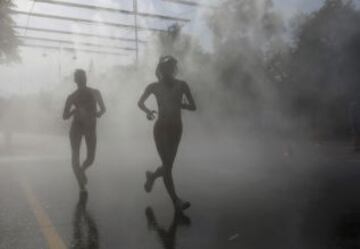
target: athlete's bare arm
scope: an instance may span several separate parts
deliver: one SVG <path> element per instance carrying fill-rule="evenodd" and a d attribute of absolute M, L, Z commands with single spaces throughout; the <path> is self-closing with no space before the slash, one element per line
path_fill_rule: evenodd
<path fill-rule="evenodd" d="M 186 103 L 182 103 L 181 108 L 187 110 L 191 111 L 195 111 L 196 109 L 196 105 L 194 100 L 190 89 L 186 82 L 185 84 L 184 82 L 184 94 L 186 98 Z"/>
<path fill-rule="evenodd" d="M 97 89 L 95 94 L 97 103 L 98 104 L 100 109 L 97 113 L 96 115 L 98 118 L 102 116 L 106 111 L 106 109 L 101 93 Z"/>
<path fill-rule="evenodd" d="M 72 100 L 71 94 L 70 96 L 68 96 L 66 101 L 63 114 L 63 118 L 64 120 L 68 120 L 74 113 L 74 111 L 71 111 L 72 105 L 73 105 Z"/>
<path fill-rule="evenodd" d="M 144 92 L 140 98 L 138 102 L 138 107 L 143 111 L 146 113 L 147 117 L 149 120 L 153 120 L 155 117 L 155 115 L 156 111 L 148 109 L 145 104 L 145 102 L 152 93 L 152 91 L 150 86 L 151 85 L 147 86 Z"/>

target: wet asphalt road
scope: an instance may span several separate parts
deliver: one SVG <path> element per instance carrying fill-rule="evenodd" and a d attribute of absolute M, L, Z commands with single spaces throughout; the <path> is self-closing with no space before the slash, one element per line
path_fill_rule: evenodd
<path fill-rule="evenodd" d="M 180 249 L 263 248 L 360 248 L 360 171 L 359 167 L 360 157 L 352 153 L 349 147 L 337 144 L 318 146 L 308 143 L 291 144 L 285 143 L 248 140 L 240 142 L 232 138 L 221 140 L 201 140 L 189 137 L 185 139 L 191 147 L 183 145 L 180 149 L 175 168 L 175 181 L 180 195 L 192 202 L 192 207 L 182 216 L 175 216 L 161 181 L 157 182 L 151 195 L 143 192 L 144 173 L 146 169 L 155 169 L 159 163 L 151 140 L 144 142 L 135 141 L 113 145 L 100 141 L 96 163 L 88 172 L 88 195 L 80 195 L 69 162 L 66 137 L 44 137 L 35 141 L 18 135 L 12 152 L 3 152 L 0 157 L 0 249 L 36 249 L 47 248 L 110 249 L 115 248 L 146 249 L 176 248 Z"/>

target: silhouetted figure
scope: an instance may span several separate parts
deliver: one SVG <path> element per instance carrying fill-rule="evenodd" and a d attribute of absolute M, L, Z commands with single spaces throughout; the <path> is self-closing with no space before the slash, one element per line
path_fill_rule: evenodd
<path fill-rule="evenodd" d="M 156 71 L 156 75 L 159 81 L 151 84 L 146 87 L 145 91 L 139 100 L 138 105 L 146 114 L 149 120 L 153 120 L 157 111 L 149 110 L 144 104 L 148 97 L 152 94 L 156 97 L 158 108 L 158 117 L 154 127 L 154 137 L 157 149 L 163 165 L 154 172 L 147 171 L 145 187 L 146 192 L 150 192 L 154 182 L 158 177 L 163 177 L 164 183 L 176 210 L 183 210 L 190 207 L 190 203 L 186 201 L 182 201 L 176 194 L 172 173 L 173 165 L 182 133 L 181 109 L 195 111 L 196 107 L 188 84 L 175 78 L 177 70 L 177 60 L 170 56 L 161 57 Z"/>
<path fill-rule="evenodd" d="M 71 249 L 99 249 L 99 236 L 97 226 L 95 222 L 91 216 L 86 209 L 86 205 L 88 197 L 88 193 L 85 191 L 80 192 L 79 200 L 76 206 L 74 214 L 73 225 L 73 240 L 71 244 Z"/>
<path fill-rule="evenodd" d="M 62 119 L 67 120 L 73 116 L 73 120 L 70 131 L 70 138 L 72 153 L 72 166 L 81 190 L 85 190 L 85 186 L 87 182 L 85 171 L 87 168 L 93 164 L 95 158 L 96 144 L 96 119 L 102 116 L 105 112 L 105 106 L 100 91 L 86 86 L 87 80 L 85 70 L 79 69 L 74 72 L 74 80 L 77 85 L 78 89 L 67 98 Z M 87 157 L 80 167 L 80 149 L 81 141 L 84 136 L 87 148 Z M 98 111 L 97 105 L 99 106 L 100 110 Z"/>
<path fill-rule="evenodd" d="M 175 212 L 173 218 L 172 222 L 168 228 L 166 229 L 159 225 L 157 221 L 156 217 L 151 207 L 147 207 L 145 210 L 145 213 L 149 230 L 155 230 L 157 233 L 161 243 L 162 243 L 164 249 L 175 249 L 176 247 L 176 234 L 178 226 L 189 226 L 191 225 L 191 221 L 189 217 L 185 216 L 182 212 Z"/>

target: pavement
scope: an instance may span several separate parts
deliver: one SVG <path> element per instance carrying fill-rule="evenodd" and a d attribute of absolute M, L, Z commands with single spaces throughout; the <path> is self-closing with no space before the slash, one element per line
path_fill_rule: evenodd
<path fill-rule="evenodd" d="M 180 196 L 192 202 L 192 206 L 183 216 L 175 215 L 161 180 L 155 184 L 152 194 L 145 193 L 143 187 L 145 170 L 154 169 L 160 164 L 150 135 L 144 139 L 121 140 L 114 143 L 100 137 L 96 162 L 88 171 L 89 182 L 86 194 L 80 194 L 70 165 L 68 141 L 66 137 L 38 135 L 16 134 L 11 150 L 3 147 L 0 157 L 0 249 L 61 249 L 65 248 L 86 249 L 163 249 L 202 249 L 275 248 L 279 249 L 314 248 L 360 248 L 360 167 L 360 156 L 352 152 L 349 144 L 337 143 L 316 144 L 305 142 L 274 141 L 270 139 L 243 139 L 232 137 L 223 138 L 215 137 L 207 138 L 185 135 L 174 168 L 175 182 Z"/>

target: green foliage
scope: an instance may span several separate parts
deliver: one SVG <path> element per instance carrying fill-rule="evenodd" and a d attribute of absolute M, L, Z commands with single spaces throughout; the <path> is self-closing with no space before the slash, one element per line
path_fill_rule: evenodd
<path fill-rule="evenodd" d="M 9 0 L 0 0 L 0 63 L 6 63 L 15 62 L 21 60 L 17 52 L 17 48 L 19 44 L 19 42 L 16 36 L 15 32 L 13 28 L 14 22 L 11 17 L 10 12 L 11 8 L 13 7 L 13 3 Z"/>

